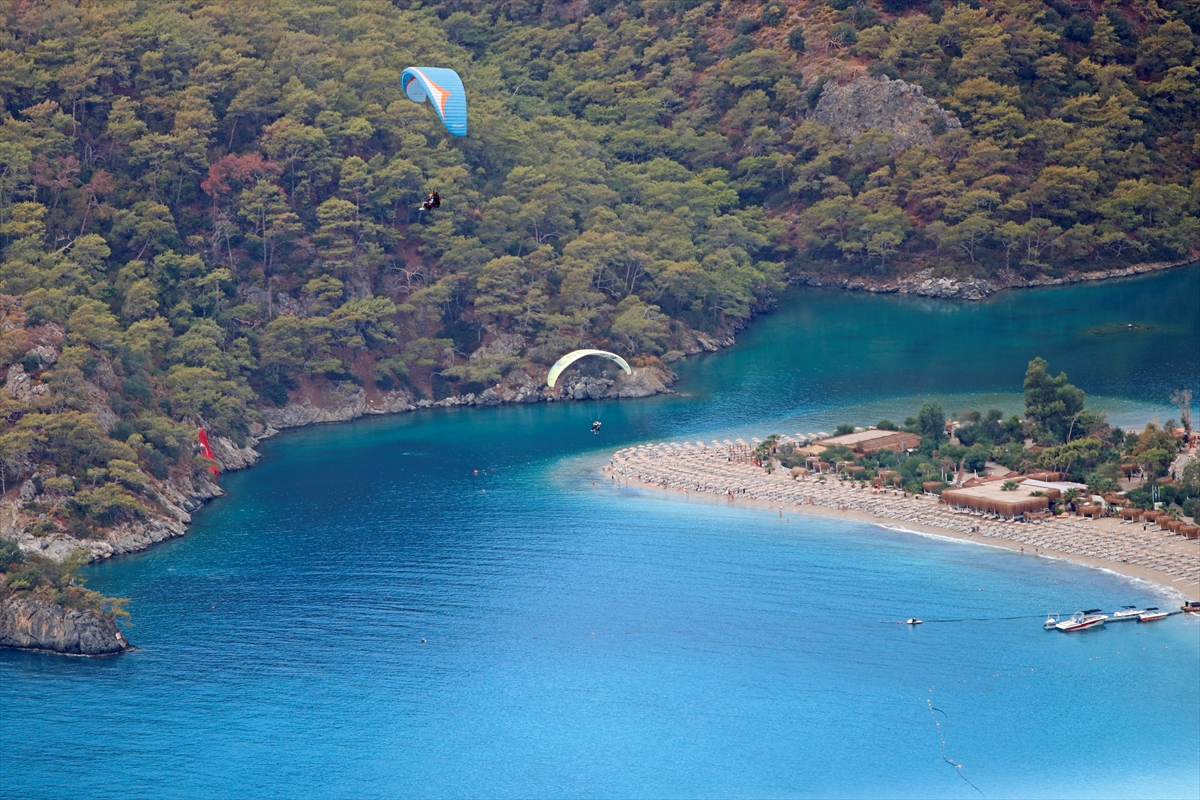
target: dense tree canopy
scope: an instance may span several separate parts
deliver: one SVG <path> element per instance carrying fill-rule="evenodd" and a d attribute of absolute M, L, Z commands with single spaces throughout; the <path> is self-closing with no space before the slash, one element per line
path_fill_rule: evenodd
<path fill-rule="evenodd" d="M 810 267 L 882 275 L 928 266 L 963 276 L 1009 268 L 1031 274 L 1185 256 L 1197 245 L 1197 14 L 1184 2 L 1077 8 L 1056 0 L 1003 3 L 700 2 L 693 0 L 583 3 L 343 0 L 62 1 L 6 4 L 0 38 L 0 293 L 4 293 L 0 355 L 10 386 L 0 447 L 6 489 L 40 463 L 54 463 L 89 518 L 135 517 L 148 499 L 134 475 L 190 467 L 195 424 L 240 439 L 263 403 L 282 404 L 303 385 L 342 380 L 422 393 L 475 391 L 582 345 L 595 345 L 644 363 L 690 348 L 694 331 L 727 332 L 767 305 L 793 269 Z M 881 131 L 848 142 L 807 118 L 827 84 L 864 70 L 916 82 L 964 125 L 938 128 L 932 145 L 899 148 Z M 412 63 L 454 66 L 470 93 L 470 137 L 450 138 L 429 108 L 405 100 L 398 75 Z M 467 357 L 500 334 L 518 334 L 525 345 L 514 353 Z M 434 215 L 417 208 L 431 188 L 446 200 Z"/>

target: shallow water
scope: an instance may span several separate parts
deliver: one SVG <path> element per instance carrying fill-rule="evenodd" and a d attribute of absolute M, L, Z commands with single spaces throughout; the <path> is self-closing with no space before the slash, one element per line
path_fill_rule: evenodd
<path fill-rule="evenodd" d="M 681 395 L 637 401 L 430 412 L 299 431 L 266 443 L 263 465 L 221 479 L 230 496 L 201 511 L 188 537 L 89 570 L 92 587 L 133 598 L 129 637 L 144 649 L 112 661 L 0 652 L 0 794 L 7 796 L 849 796 L 978 796 L 967 778 L 986 796 L 1195 796 L 1200 780 L 1200 624 L 1177 616 L 1148 627 L 1128 622 L 1072 636 L 1041 631 L 1044 610 L 1172 603 L 1156 589 L 1102 571 L 857 523 L 678 500 L 611 487 L 595 471 L 613 449 L 629 442 L 815 430 L 909 415 L 931 394 L 950 409 L 996 405 L 1017 412 L 1024 364 L 1037 354 L 1103 402 L 1114 420 L 1177 416 L 1163 401 L 1183 376 L 1200 377 L 1200 269 L 1131 281 L 1008 294 L 975 306 L 819 291 L 801 291 L 742 335 L 731 351 L 678 364 Z M 917 629 L 894 623 L 913 614 L 930 621 Z M 596 416 L 605 422 L 601 437 L 587 433 Z M 1147 328 L 1110 332 L 1128 320 Z"/>

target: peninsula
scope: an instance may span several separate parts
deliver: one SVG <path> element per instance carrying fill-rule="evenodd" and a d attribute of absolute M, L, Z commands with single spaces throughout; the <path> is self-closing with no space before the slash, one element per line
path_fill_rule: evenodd
<path fill-rule="evenodd" d="M 856 518 L 898 528 L 1003 546 L 1035 556 L 1061 558 L 1147 580 L 1194 599 L 1200 599 L 1200 528 L 1195 521 L 1200 502 L 1200 466 L 1191 427 L 1189 391 L 1178 392 L 1184 427 L 1149 425 L 1140 433 L 1120 431 L 1083 407 L 1084 394 L 1066 381 L 1066 375 L 1049 376 L 1044 360 L 1034 359 L 1026 377 L 1026 418 L 1004 420 L 999 412 L 967 412 L 947 421 L 939 403 L 928 402 L 901 429 L 886 419 L 867 429 L 842 424 L 833 436 L 823 432 L 707 442 L 672 442 L 626 448 L 616 452 L 604 470 L 613 482 L 777 509 L 781 515 L 811 512 Z"/>

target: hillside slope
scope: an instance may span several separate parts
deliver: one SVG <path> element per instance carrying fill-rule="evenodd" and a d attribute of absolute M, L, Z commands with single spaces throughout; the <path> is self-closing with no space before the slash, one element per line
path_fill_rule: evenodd
<path fill-rule="evenodd" d="M 193 442 L 200 424 L 227 440 L 226 453 L 264 431 L 264 419 L 293 419 L 302 401 L 400 408 L 446 398 L 539 399 L 533 388 L 558 354 L 585 344 L 616 350 L 661 382 L 681 355 L 717 347 L 800 272 L 878 283 L 920 271 L 927 277 L 1013 281 L 1191 257 L 1199 241 L 1197 9 L 1196 3 L 934 2 L 508 2 L 128 2 L 8 3 L 0 39 L 0 369 L 5 370 L 0 475 L 23 535 L 84 542 L 150 518 L 179 522 L 191 497 L 214 494 Z M 397 77 L 412 63 L 455 67 L 470 96 L 470 136 L 450 138 L 427 107 L 404 98 Z M 590 364 L 592 382 L 570 396 L 620 393 Z M 433 215 L 418 211 L 419 200 L 436 187 L 446 202 Z"/>

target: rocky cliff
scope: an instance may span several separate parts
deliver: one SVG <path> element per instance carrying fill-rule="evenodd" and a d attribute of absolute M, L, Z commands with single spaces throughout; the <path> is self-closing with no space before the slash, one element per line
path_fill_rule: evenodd
<path fill-rule="evenodd" d="M 72 655 L 95 656 L 117 655 L 133 648 L 123 636 L 115 623 L 100 611 L 68 609 L 57 605 L 44 598 L 14 594 L 0 600 L 0 647 L 42 651 Z"/>
<path fill-rule="evenodd" d="M 961 124 L 956 117 L 942 109 L 934 100 L 925 96 L 921 87 L 898 80 L 861 75 L 845 83 L 830 82 L 825 84 L 816 107 L 808 119 L 830 128 L 840 138 L 852 141 L 868 130 L 886 131 L 893 135 L 893 145 L 898 151 L 913 145 L 931 145 L 938 129 L 959 128 Z"/>

